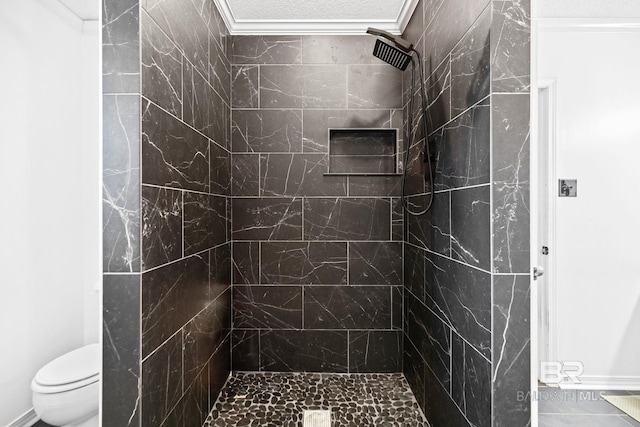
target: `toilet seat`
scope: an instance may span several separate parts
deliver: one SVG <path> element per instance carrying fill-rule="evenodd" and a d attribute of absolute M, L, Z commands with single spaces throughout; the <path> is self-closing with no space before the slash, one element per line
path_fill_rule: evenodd
<path fill-rule="evenodd" d="M 99 381 L 99 373 L 100 349 L 98 344 L 91 344 L 67 353 L 53 360 L 39 370 L 35 376 L 31 385 L 34 392 L 46 394 L 60 393 L 83 387 Z"/>

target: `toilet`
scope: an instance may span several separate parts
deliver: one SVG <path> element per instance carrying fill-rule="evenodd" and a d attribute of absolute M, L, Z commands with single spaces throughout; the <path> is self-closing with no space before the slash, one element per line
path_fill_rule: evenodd
<path fill-rule="evenodd" d="M 55 426 L 84 427 L 95 427 L 99 425 L 98 415 L 100 382 L 99 378 L 100 348 L 98 344 L 91 344 L 60 356 L 47 364 L 39 370 L 32 381 L 31 385 L 34 410 L 43 422 Z"/>

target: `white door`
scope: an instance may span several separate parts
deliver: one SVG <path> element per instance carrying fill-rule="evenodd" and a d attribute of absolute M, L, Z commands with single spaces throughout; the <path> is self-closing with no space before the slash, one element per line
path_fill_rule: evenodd
<path fill-rule="evenodd" d="M 538 256 L 538 265 L 549 263 L 543 280 L 535 285 L 541 295 L 539 326 L 541 333 L 550 332 L 540 338 L 540 357 L 554 362 L 583 364 L 584 369 L 576 388 L 640 387 L 640 275 L 637 267 L 640 263 L 640 69 L 640 26 L 621 26 L 614 23 L 600 23 L 539 25 L 538 50 L 538 81 L 555 81 L 555 96 L 548 96 L 551 119 L 546 147 L 550 147 L 548 167 L 547 193 L 550 194 L 548 223 L 541 217 L 540 230 L 550 236 L 548 257 Z M 578 197 L 559 197 L 559 180 L 578 180 L 570 184 Z M 552 92 L 543 93 L 542 100 Z"/>

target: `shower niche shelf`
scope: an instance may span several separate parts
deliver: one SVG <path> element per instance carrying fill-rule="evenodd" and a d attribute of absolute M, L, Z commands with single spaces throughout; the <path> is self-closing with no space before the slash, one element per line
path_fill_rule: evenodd
<path fill-rule="evenodd" d="M 381 128 L 341 128 L 339 129 L 329 129 L 329 165 L 328 172 L 324 175 L 335 176 L 395 176 L 400 175 L 398 166 L 399 152 L 398 148 L 397 129 Z"/>

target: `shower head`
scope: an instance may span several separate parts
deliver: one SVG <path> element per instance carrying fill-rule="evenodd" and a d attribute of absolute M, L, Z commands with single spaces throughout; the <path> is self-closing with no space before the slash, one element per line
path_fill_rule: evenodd
<path fill-rule="evenodd" d="M 377 38 L 374 48 L 373 55 L 387 63 L 403 71 L 405 70 L 411 61 L 412 57 L 408 54 L 378 39 Z"/>
<path fill-rule="evenodd" d="M 374 48 L 373 55 L 387 63 L 403 71 L 406 69 L 411 60 L 411 52 L 413 49 L 413 45 L 409 42 L 399 37 L 394 36 L 386 31 L 369 27 L 366 33 L 385 38 L 391 41 L 395 46 L 386 43 L 379 39 L 377 39 Z"/>
<path fill-rule="evenodd" d="M 367 29 L 367 33 L 377 36 L 382 37 L 394 43 L 396 47 L 406 53 L 410 53 L 413 48 L 413 44 L 402 38 L 398 36 L 395 36 L 388 32 L 380 29 L 370 27 Z"/>

